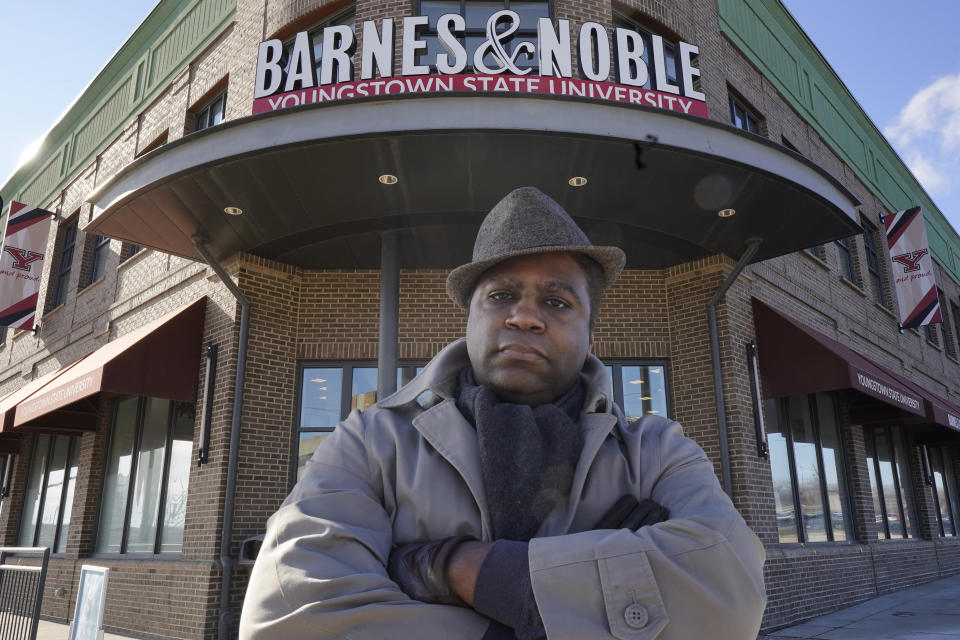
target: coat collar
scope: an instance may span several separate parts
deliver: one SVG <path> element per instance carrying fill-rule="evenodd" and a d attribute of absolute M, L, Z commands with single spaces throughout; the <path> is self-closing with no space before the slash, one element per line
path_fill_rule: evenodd
<path fill-rule="evenodd" d="M 394 408 L 415 403 L 424 411 L 413 418 L 413 425 L 430 444 L 439 453 L 453 466 L 465 481 L 480 510 L 483 539 L 489 539 L 492 532 L 484 489 L 476 431 L 462 415 L 455 404 L 460 371 L 469 364 L 464 338 L 450 344 L 434 357 L 417 377 L 400 390 L 377 404 L 384 408 Z M 543 523 L 540 531 L 549 535 L 569 530 L 589 471 L 603 442 L 611 432 L 620 439 L 619 429 L 615 429 L 618 419 L 610 398 L 610 382 L 603 364 L 591 354 L 581 372 L 585 387 L 585 409 L 579 423 L 584 436 L 583 447 L 574 475 L 569 498 L 565 504 L 558 505 Z"/>
<path fill-rule="evenodd" d="M 451 343 L 438 353 L 410 383 L 377 404 L 384 408 L 394 408 L 414 402 L 426 409 L 447 399 L 455 399 L 459 383 L 459 372 L 469 364 L 465 338 L 461 338 Z M 613 413 L 611 399 L 610 381 L 603 364 L 591 353 L 580 372 L 585 386 L 584 413 Z"/>

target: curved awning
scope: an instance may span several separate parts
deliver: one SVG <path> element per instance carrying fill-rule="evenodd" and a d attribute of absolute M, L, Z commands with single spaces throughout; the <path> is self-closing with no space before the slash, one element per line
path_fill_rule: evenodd
<path fill-rule="evenodd" d="M 761 137 L 701 118 L 638 106 L 566 98 L 520 95 L 433 95 L 319 104 L 242 118 L 174 141 L 127 166 L 89 197 L 97 213 L 86 230 L 198 260 L 191 236 L 203 235 L 217 260 L 243 251 L 308 268 L 377 268 L 380 233 L 401 229 L 402 267 L 445 268 L 469 260 L 474 233 L 484 214 L 510 189 L 529 184 L 540 187 L 566 207 L 594 242 L 624 247 L 630 268 L 658 268 L 718 253 L 740 256 L 749 237 L 763 238 L 757 261 L 860 232 L 855 220 L 856 199 L 834 178 L 807 159 Z M 382 185 L 377 178 L 385 173 L 399 177 L 397 185 Z M 570 187 L 567 181 L 576 175 L 588 178 L 585 187 Z M 718 210 L 734 208 L 737 215 L 720 219 Z M 225 215 L 228 205 L 244 210 L 241 216 Z"/>

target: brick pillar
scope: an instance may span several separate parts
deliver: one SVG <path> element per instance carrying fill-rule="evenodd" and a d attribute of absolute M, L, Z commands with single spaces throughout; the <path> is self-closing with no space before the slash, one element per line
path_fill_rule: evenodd
<path fill-rule="evenodd" d="M 78 468 L 65 553 L 66 557 L 75 559 L 89 556 L 93 553 L 97 530 L 97 517 L 103 481 L 104 461 L 110 426 L 112 401 L 101 397 L 97 399 L 98 409 L 95 431 L 84 433 L 79 439 L 77 457 Z"/>
<path fill-rule="evenodd" d="M 907 430 L 907 450 L 908 462 L 912 471 L 910 480 L 915 507 L 916 526 L 919 531 L 919 536 L 924 539 L 935 540 L 940 537 L 939 525 L 937 521 L 936 511 L 937 507 L 933 487 L 927 485 L 924 475 L 924 469 L 920 445 L 916 444 L 912 435 Z"/>
<path fill-rule="evenodd" d="M 851 505 L 854 512 L 847 514 L 853 518 L 858 542 L 874 545 L 878 540 L 878 530 L 874 507 L 872 490 L 867 462 L 863 426 L 850 423 L 849 392 L 838 394 L 838 404 L 840 416 L 840 429 L 845 455 L 844 465 L 847 471 Z"/>
<path fill-rule="evenodd" d="M 23 504 L 23 499 L 26 488 L 26 475 L 32 453 L 33 437 L 25 434 L 21 439 L 21 450 L 14 458 L 14 465 L 9 486 L 10 494 L 2 500 L 2 512 L 0 512 L 0 542 L 7 546 L 16 546 L 19 525 Z"/>

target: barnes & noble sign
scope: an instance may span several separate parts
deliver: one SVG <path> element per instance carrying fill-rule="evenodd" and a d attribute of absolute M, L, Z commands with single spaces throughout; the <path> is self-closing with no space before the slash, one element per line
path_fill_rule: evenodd
<path fill-rule="evenodd" d="M 440 51 L 427 60 L 428 40 L 418 30 L 428 27 L 428 16 L 404 17 L 397 30 L 393 19 L 384 19 L 379 30 L 374 20 L 361 24 L 362 46 L 358 54 L 354 29 L 344 24 L 323 28 L 321 46 L 315 48 L 308 31 L 298 33 L 288 50 L 278 38 L 259 44 L 253 114 L 309 104 L 363 97 L 452 92 L 553 94 L 629 103 L 707 117 L 706 96 L 694 87 L 700 72 L 693 62 L 699 51 L 695 45 L 677 42 L 674 79 L 668 73 L 668 55 L 662 37 L 653 34 L 648 47 L 639 31 L 618 27 L 609 31 L 600 23 L 586 22 L 580 27 L 576 42 L 580 78 L 574 78 L 570 21 L 539 18 L 535 40 L 513 38 L 521 23 L 518 13 L 504 9 L 491 15 L 486 24 L 486 36 L 471 56 L 462 42 L 467 27 L 460 14 L 446 14 L 437 19 L 436 34 Z M 401 47 L 400 70 L 394 70 L 394 47 Z M 354 55 L 360 57 L 360 79 L 354 79 Z M 607 81 L 613 71 L 615 82 Z"/>

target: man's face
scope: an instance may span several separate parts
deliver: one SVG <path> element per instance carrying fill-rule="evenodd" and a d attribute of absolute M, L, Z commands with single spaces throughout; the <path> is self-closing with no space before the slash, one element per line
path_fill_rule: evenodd
<path fill-rule="evenodd" d="M 508 259 L 483 273 L 474 290 L 470 304 L 466 336 L 468 352 L 477 383 L 489 386 L 505 401 L 534 406 L 550 402 L 568 389 L 577 378 L 592 345 L 589 293 L 585 274 L 569 253 L 544 253 Z"/>

